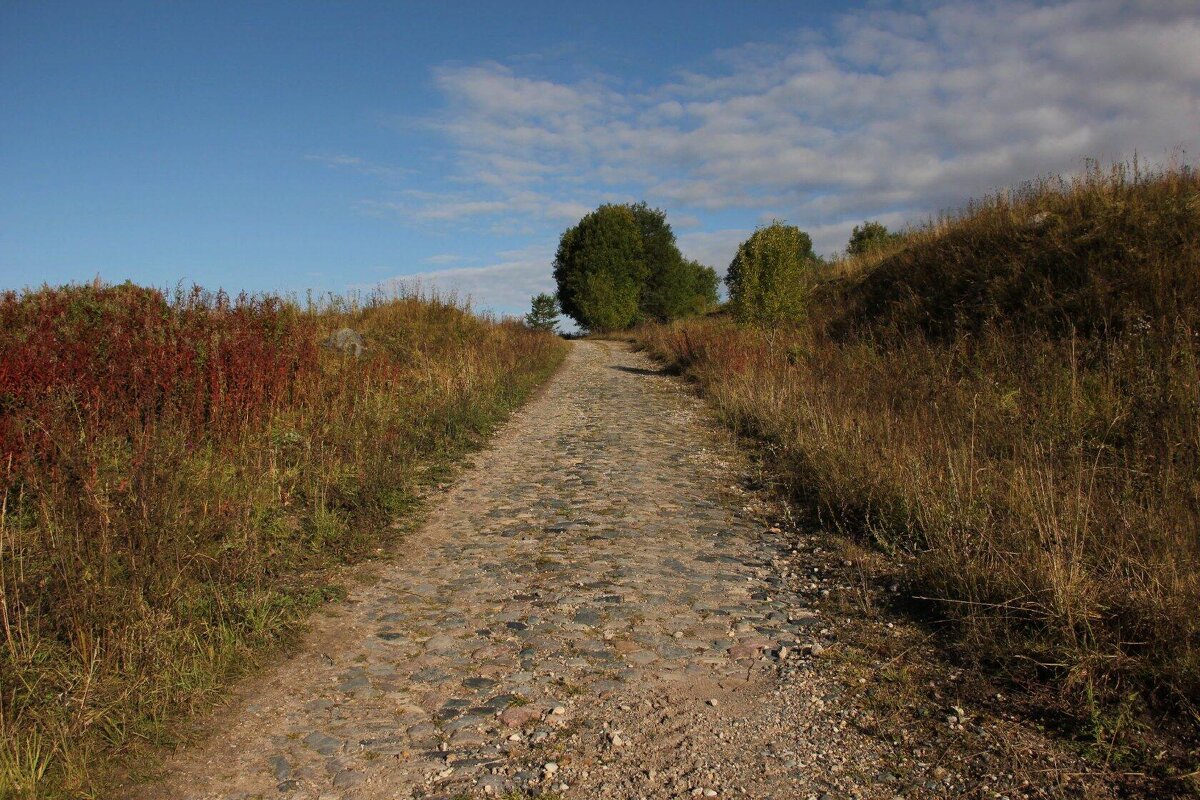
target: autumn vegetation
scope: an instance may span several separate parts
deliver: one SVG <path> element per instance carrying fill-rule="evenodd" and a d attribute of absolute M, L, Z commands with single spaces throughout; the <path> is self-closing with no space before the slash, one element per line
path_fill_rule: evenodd
<path fill-rule="evenodd" d="M 636 339 L 696 381 L 728 424 L 762 443 L 769 467 L 804 517 L 892 553 L 906 574 L 904 587 L 958 655 L 1025 687 L 1046 686 L 1101 758 L 1114 763 L 1153 729 L 1198 727 L 1200 703 L 1200 259 L 1200 176 L 1185 167 L 1147 175 L 1130 165 L 1070 180 L 1045 180 L 972 203 L 964 210 L 898 236 L 874 230 L 846 257 L 787 278 L 799 305 L 780 307 L 778 296 L 747 304 L 742 265 L 796 251 L 794 233 L 774 230 L 774 256 L 760 231 L 738 250 L 731 289 L 733 313 L 639 328 Z M 1163 753 L 1150 753 L 1142 763 L 1161 769 Z"/>
<path fill-rule="evenodd" d="M 681 256 L 664 213 L 641 204 L 601 206 L 563 234 L 554 265 L 558 295 L 536 297 L 526 324 L 481 319 L 453 302 L 413 296 L 315 303 L 184 290 L 171 295 L 135 286 L 74 286 L 0 295 L 0 799 L 101 795 L 109 766 L 145 742 L 164 742 L 184 715 L 293 634 L 307 609 L 338 595 L 329 568 L 374 553 L 414 519 L 422 486 L 436 480 L 555 367 L 567 346 L 551 333 L 559 308 L 593 333 L 624 330 L 696 382 L 729 426 L 761 443 L 767 466 L 802 519 L 843 532 L 895 557 L 907 596 L 956 654 L 1020 686 L 1048 688 L 1103 760 L 1165 770 L 1187 761 L 1144 754 L 1151 727 L 1200 728 L 1200 178 L 1186 167 L 1151 174 L 1120 166 L 1071 180 L 1044 180 L 970 204 L 960 212 L 897 234 L 871 222 L 855 229 L 842 259 L 819 259 L 802 229 L 779 222 L 761 228 L 740 246 L 728 272 L 729 303 L 716 314 L 716 273 Z M 320 345 L 331 331 L 348 326 L 363 334 L 367 350 L 357 358 Z"/>
<path fill-rule="evenodd" d="M 0 798 L 102 796 L 109 767 L 138 743 L 163 741 L 187 711 L 205 704 L 221 685 L 289 638 L 306 610 L 338 594 L 327 568 L 374 553 L 414 519 L 422 486 L 436 480 L 557 365 L 566 347 L 560 339 L 513 322 L 484 320 L 455 303 L 416 295 L 303 304 L 275 297 L 230 297 L 196 290 L 167 294 L 129 285 L 46 288 L 0 297 Z M 326 335 L 345 325 L 359 331 L 367 346 L 360 358 L 320 346 Z"/>

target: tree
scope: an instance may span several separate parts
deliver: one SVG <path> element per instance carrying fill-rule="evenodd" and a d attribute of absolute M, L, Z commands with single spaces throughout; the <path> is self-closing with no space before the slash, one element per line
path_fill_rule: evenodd
<path fill-rule="evenodd" d="M 899 234 L 890 233 L 886 227 L 877 221 L 865 221 L 862 226 L 855 226 L 850 237 L 846 250 L 847 254 L 853 256 L 862 255 L 892 242 L 898 238 Z"/>
<path fill-rule="evenodd" d="M 554 332 L 557 324 L 558 310 L 558 305 L 554 296 L 546 293 L 541 293 L 531 298 L 531 310 L 525 317 L 526 324 L 533 330 Z"/>
<path fill-rule="evenodd" d="M 638 293 L 636 283 L 607 271 L 597 271 L 585 276 L 579 293 L 580 305 L 584 315 L 581 321 L 590 331 L 607 332 L 628 328 L 636 322 L 638 317 Z"/>
<path fill-rule="evenodd" d="M 773 325 L 787 321 L 797 321 L 804 316 L 809 292 L 819 260 L 813 252 L 811 238 L 797 227 L 775 221 L 771 225 L 759 228 L 745 242 L 741 243 L 727 273 L 726 282 L 730 291 L 730 305 L 735 317 L 740 321 L 763 325 Z"/>
<path fill-rule="evenodd" d="M 686 278 L 683 268 L 683 257 L 677 246 L 675 236 L 662 210 L 650 208 L 644 201 L 630 206 L 639 227 L 647 270 L 646 282 L 641 288 L 639 299 L 639 309 L 642 317 L 661 320 L 671 318 L 670 308 L 679 301 L 673 295 L 679 291 Z"/>
<path fill-rule="evenodd" d="M 713 269 L 693 260 L 685 259 L 681 256 L 652 274 L 644 296 L 643 309 L 645 316 L 662 321 L 666 321 L 705 313 L 718 303 L 717 287 L 719 278 Z"/>
<path fill-rule="evenodd" d="M 718 287 L 720 280 L 715 269 L 694 260 L 687 261 L 690 266 L 693 303 L 690 313 L 695 314 L 701 314 L 706 313 L 715 308 L 719 302 Z"/>
<path fill-rule="evenodd" d="M 558 289 L 558 297 L 562 310 L 589 330 L 603 332 L 630 327 L 638 318 L 638 302 L 647 274 L 641 231 L 630 206 L 609 204 L 601 206 L 581 219 L 579 223 L 562 234 L 554 263 L 554 275 Z"/>
<path fill-rule="evenodd" d="M 652 208 L 642 202 L 630 205 L 605 205 L 581 219 L 579 223 L 562 234 L 556 256 L 554 272 L 563 311 L 591 330 L 613 330 L 627 327 L 642 319 L 666 320 L 704 312 L 716 303 L 716 274 L 712 269 L 685 259 L 680 252 L 664 211 Z"/>

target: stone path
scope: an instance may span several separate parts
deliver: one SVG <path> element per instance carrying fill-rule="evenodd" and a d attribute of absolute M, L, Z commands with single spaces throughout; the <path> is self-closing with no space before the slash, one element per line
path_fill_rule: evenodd
<path fill-rule="evenodd" d="M 212 739 L 169 760 L 162 785 L 139 787 L 133 795 L 146 798 L 284 798 L 332 800 L 551 793 L 571 797 L 791 797 L 896 796 L 896 788 L 873 778 L 896 764 L 896 755 L 831 712 L 839 689 L 812 682 L 780 701 L 780 679 L 804 671 L 830 633 L 828 620 L 779 576 L 783 537 L 746 513 L 739 498 L 735 457 L 704 423 L 699 402 L 644 357 L 612 342 L 576 342 L 562 370 L 441 498 L 425 525 L 404 542 L 403 553 L 336 610 L 318 619 L 303 651 L 245 686 L 213 721 Z"/>

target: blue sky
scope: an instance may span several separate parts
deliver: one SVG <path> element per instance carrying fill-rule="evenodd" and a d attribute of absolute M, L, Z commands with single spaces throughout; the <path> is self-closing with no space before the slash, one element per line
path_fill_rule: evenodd
<path fill-rule="evenodd" d="M 599 202 L 644 200 L 666 209 L 686 254 L 724 270 L 738 241 L 774 217 L 808 229 L 822 253 L 839 249 L 855 223 L 873 217 L 895 226 L 918 221 L 967 198 L 1049 172 L 1078 172 L 1085 159 L 1191 160 L 1200 127 L 1200 17 L 1195 2 L 951 3 L 642 2 L 630 3 L 41 3 L 0 1 L 0 287 L 102 279 L 170 286 L 180 281 L 236 290 L 339 291 L 402 279 L 470 295 L 478 308 L 519 313 L 535 291 L 551 289 L 550 262 L 559 232 Z"/>

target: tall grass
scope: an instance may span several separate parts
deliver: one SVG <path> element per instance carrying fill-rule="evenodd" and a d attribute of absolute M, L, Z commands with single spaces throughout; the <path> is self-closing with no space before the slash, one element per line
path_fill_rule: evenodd
<path fill-rule="evenodd" d="M 413 296 L 304 307 L 277 298 L 186 292 L 172 296 L 130 285 L 76 286 L 0 295 L 0 798 L 94 794 L 107 778 L 104 765 L 135 741 L 160 739 L 178 718 L 294 629 L 304 610 L 336 591 L 322 584 L 321 568 L 361 556 L 382 543 L 391 523 L 412 510 L 417 489 L 484 434 L 559 362 L 565 346 L 552 336 L 478 318 L 452 302 Z M 368 349 L 360 360 L 320 348 L 322 337 L 344 325 L 363 333 Z"/>
<path fill-rule="evenodd" d="M 756 330 L 719 317 L 640 330 L 640 341 L 696 379 L 730 425 L 763 439 L 791 495 L 832 525 L 907 555 L 910 593 L 933 601 L 954 626 L 962 651 L 1019 678 L 1048 681 L 1070 697 L 1118 699 L 1134 695 L 1196 721 L 1200 695 L 1200 275 L 1200 177 L 1184 169 L 1149 176 L 1121 168 L 1070 182 L 1047 181 L 975 204 L 959 215 L 922 229 L 887 251 L 836 265 L 816 291 L 811 321 L 791 329 Z"/>

